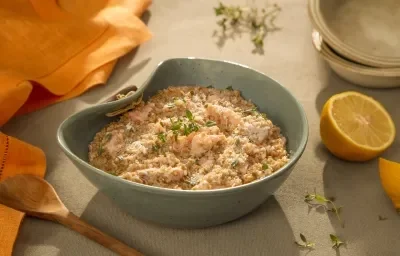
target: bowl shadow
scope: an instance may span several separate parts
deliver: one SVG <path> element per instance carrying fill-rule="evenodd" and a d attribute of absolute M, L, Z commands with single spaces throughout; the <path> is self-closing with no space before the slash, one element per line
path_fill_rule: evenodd
<path fill-rule="evenodd" d="M 81 218 L 108 234 L 112 235 L 147 255 L 217 255 L 299 255 L 300 251 L 294 244 L 295 239 L 290 225 L 278 201 L 273 195 L 263 204 L 251 213 L 237 220 L 218 226 L 200 229 L 177 229 L 160 226 L 155 224 L 138 220 L 120 210 L 108 197 L 98 192 L 89 203 L 81 216 Z M 87 246 L 87 254 L 91 249 Z"/>

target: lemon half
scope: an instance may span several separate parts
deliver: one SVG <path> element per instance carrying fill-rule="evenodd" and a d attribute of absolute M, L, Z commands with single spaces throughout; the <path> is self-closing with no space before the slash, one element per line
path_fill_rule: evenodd
<path fill-rule="evenodd" d="M 320 132 L 321 138 L 324 144 L 332 154 L 342 159 L 350 161 L 366 161 L 375 158 L 388 148 L 393 142 L 396 134 L 393 120 L 383 106 L 371 97 L 355 92 L 351 91 L 334 95 L 324 105 L 320 121 Z"/>

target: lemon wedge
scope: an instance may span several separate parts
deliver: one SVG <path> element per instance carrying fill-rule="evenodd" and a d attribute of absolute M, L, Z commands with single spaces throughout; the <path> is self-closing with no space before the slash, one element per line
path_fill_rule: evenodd
<path fill-rule="evenodd" d="M 320 133 L 322 141 L 331 153 L 342 159 L 350 161 L 366 161 L 375 158 L 388 148 L 393 143 L 395 136 L 395 127 L 392 119 L 388 113 L 382 105 L 371 97 L 355 92 L 351 91 L 334 95 L 326 102 L 323 108 L 320 121 Z"/>
<path fill-rule="evenodd" d="M 388 196 L 392 201 L 395 208 L 400 215 L 400 163 L 398 163 L 381 158 L 379 160 L 379 165 L 380 177 L 382 185 L 385 191 Z"/>

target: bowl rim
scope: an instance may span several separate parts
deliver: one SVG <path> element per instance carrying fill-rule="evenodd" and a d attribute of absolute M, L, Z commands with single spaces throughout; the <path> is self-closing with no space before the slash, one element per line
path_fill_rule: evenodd
<path fill-rule="evenodd" d="M 388 57 L 373 55 L 358 50 L 352 46 L 345 43 L 341 40 L 332 32 L 322 16 L 320 9 L 320 0 L 308 0 L 308 11 L 310 19 L 313 24 L 320 32 L 323 36 L 327 43 L 328 43 L 342 55 L 347 56 L 351 59 L 364 65 L 380 68 L 391 68 L 400 67 L 400 57 Z"/>
<path fill-rule="evenodd" d="M 313 28 L 312 36 L 314 48 L 329 62 L 331 62 L 336 65 L 338 65 L 352 73 L 356 73 L 361 75 L 365 75 L 379 77 L 400 77 L 400 68 L 380 68 L 365 66 L 363 64 L 352 62 L 344 58 L 336 53 L 332 47 L 327 43 L 323 37 L 320 32 Z M 316 37 L 321 37 L 317 40 Z M 320 43 L 315 41 L 320 40 Z M 321 44 L 318 47 L 317 44 Z"/>
<path fill-rule="evenodd" d="M 218 62 L 221 64 L 228 64 L 237 66 L 254 71 L 270 79 L 282 88 L 293 100 L 300 112 L 303 132 L 299 147 L 291 156 L 288 163 L 273 173 L 261 179 L 245 184 L 233 187 L 207 190 L 181 190 L 154 186 L 132 182 L 119 177 L 114 176 L 91 165 L 71 152 L 67 146 L 63 137 L 63 133 L 64 127 L 68 125 L 75 116 L 84 114 L 100 104 L 97 104 L 74 113 L 67 117 L 59 126 L 57 132 L 57 140 L 60 147 L 67 156 L 85 167 L 95 174 L 110 178 L 117 182 L 122 182 L 143 192 L 168 195 L 192 196 L 217 195 L 236 193 L 262 183 L 276 178 L 282 175 L 293 167 L 301 157 L 305 150 L 308 141 L 309 133 L 309 129 L 307 117 L 304 108 L 289 90 L 277 81 L 259 71 L 248 66 L 231 61 L 207 58 L 189 57 L 185 57 L 183 58 L 169 58 L 159 62 L 142 85 L 136 92 L 135 95 L 144 91 L 155 74 L 160 67 L 167 64 L 172 61 L 183 60 Z M 81 172 L 80 168 L 76 167 Z"/>

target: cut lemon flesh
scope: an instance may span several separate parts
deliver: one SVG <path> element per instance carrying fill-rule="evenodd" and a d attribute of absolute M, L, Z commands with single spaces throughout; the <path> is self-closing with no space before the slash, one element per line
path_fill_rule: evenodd
<path fill-rule="evenodd" d="M 380 177 L 383 188 L 387 195 L 391 200 L 397 212 L 400 214 L 400 163 L 398 163 L 381 158 L 379 160 L 379 165 Z"/>
<path fill-rule="evenodd" d="M 389 147 L 393 143 L 395 136 L 395 127 L 392 119 L 388 113 L 382 105 L 371 97 L 355 92 L 345 92 L 332 96 L 325 104 L 321 116 L 320 126 L 321 138 L 326 147 L 335 155 L 343 159 L 351 161 L 365 161 L 376 157 Z"/>

